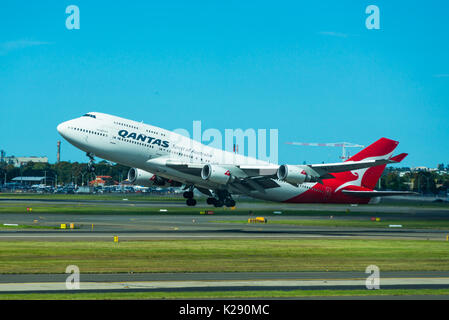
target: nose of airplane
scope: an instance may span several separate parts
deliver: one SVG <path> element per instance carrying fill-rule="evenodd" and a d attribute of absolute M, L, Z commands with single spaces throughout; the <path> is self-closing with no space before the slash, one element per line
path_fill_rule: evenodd
<path fill-rule="evenodd" d="M 66 122 L 62 122 L 64 123 L 60 123 L 57 127 L 57 131 L 63 136 L 65 135 L 67 126 Z"/>

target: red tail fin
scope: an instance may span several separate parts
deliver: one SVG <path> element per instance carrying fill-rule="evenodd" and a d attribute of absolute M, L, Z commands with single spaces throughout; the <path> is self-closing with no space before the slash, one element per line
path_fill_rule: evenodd
<path fill-rule="evenodd" d="M 385 138 L 381 138 L 347 160 L 348 161 L 358 161 L 368 159 L 366 158 L 379 157 L 376 159 L 384 159 L 388 158 L 400 142 Z"/>
<path fill-rule="evenodd" d="M 357 161 L 373 159 L 386 159 L 390 158 L 394 150 L 400 142 L 385 138 L 382 138 L 367 147 L 347 160 L 348 161 Z M 387 165 L 381 165 L 379 166 L 363 169 L 367 171 L 363 174 L 361 185 L 365 187 L 373 190 Z M 399 159 L 402 160 L 403 158 Z"/>

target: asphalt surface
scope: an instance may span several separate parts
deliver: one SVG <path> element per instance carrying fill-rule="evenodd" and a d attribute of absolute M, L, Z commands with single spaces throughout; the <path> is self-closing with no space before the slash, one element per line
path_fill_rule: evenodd
<path fill-rule="evenodd" d="M 281 290 L 285 291 L 294 290 L 367 290 L 366 281 L 368 274 L 349 272 L 302 272 L 246 273 L 163 273 L 141 274 L 80 274 L 80 288 L 73 290 L 66 287 L 67 274 L 0 275 L 0 293 L 39 293 L 86 292 L 179 292 L 236 291 Z M 381 289 L 449 289 L 449 272 L 387 272 L 380 274 L 379 285 Z"/>
<path fill-rule="evenodd" d="M 73 223 L 77 229 L 19 229 L 4 229 L 0 231 L 0 240 L 15 240 L 28 239 L 68 241 L 79 240 L 109 240 L 118 235 L 120 240 L 182 239 L 215 239 L 238 238 L 269 238 L 278 239 L 301 238 L 388 239 L 446 240 L 449 230 L 386 228 L 323 227 L 300 226 L 269 223 L 270 221 L 292 219 L 330 219 L 330 217 L 312 217 L 270 216 L 268 223 L 249 224 L 245 223 L 232 223 L 231 220 L 247 220 L 247 216 L 179 215 L 142 215 L 60 214 L 48 214 L 2 213 L 0 217 L 0 224 L 16 224 L 23 225 L 56 226 Z"/>
<path fill-rule="evenodd" d="M 0 293 L 33 293 L 92 292 L 184 292 L 189 291 L 196 292 L 219 291 L 298 290 L 360 290 L 367 289 L 366 280 L 369 275 L 363 273 L 349 272 L 259 272 L 252 273 L 246 272 L 237 272 L 235 273 L 155 273 L 133 274 L 80 274 L 80 287 L 74 291 L 66 287 L 67 274 L 35 274 L 21 275 L 13 274 L 0 276 Z M 449 289 L 449 272 L 386 272 L 380 274 L 379 285 L 381 289 Z"/>
<path fill-rule="evenodd" d="M 227 214 L 213 215 L 201 215 L 199 211 L 211 210 L 211 207 L 198 206 L 198 214 L 187 215 L 159 214 L 91 214 L 25 213 L 1 213 L 0 224 L 9 224 L 32 225 L 52 227 L 74 223 L 77 229 L 72 230 L 28 229 L 4 229 L 0 231 L 0 240 L 16 240 L 29 239 L 66 241 L 83 240 L 109 240 L 116 236 L 123 240 L 180 239 L 215 239 L 238 238 L 271 238 L 275 239 L 302 238 L 382 239 L 446 240 L 449 230 L 389 228 L 314 227 L 267 223 L 261 224 L 231 223 L 236 220 L 244 220 L 257 215 L 257 210 L 262 209 L 284 213 L 292 211 L 312 213 L 306 216 L 272 215 L 268 217 L 269 221 L 293 219 L 297 220 L 330 219 L 347 220 L 364 219 L 368 217 L 353 216 L 350 212 L 363 212 L 382 215 L 382 219 L 400 220 L 417 219 L 449 219 L 449 206 L 425 206 L 413 204 L 395 205 L 391 204 L 365 205 L 307 204 L 288 204 L 264 202 L 238 202 L 238 209 L 248 210 L 248 215 L 233 215 L 230 209 Z M 62 205 L 66 207 L 72 205 L 87 207 L 94 207 L 98 205 L 128 208 L 143 207 L 164 209 L 169 212 L 174 208 L 185 208 L 184 201 L 129 201 L 118 196 L 116 200 L 57 200 L 53 199 L 41 200 L 31 198 L 29 199 L 0 199 L 0 205 L 21 205 L 25 207 L 41 204 L 55 206 Z M 344 212 L 346 215 L 331 216 L 335 212 Z M 329 216 L 323 216 L 322 211 L 329 212 Z M 320 215 L 313 215 L 313 211 L 320 211 Z"/>
<path fill-rule="evenodd" d="M 318 211 L 341 212 L 352 211 L 357 212 L 378 213 L 376 212 L 397 214 L 420 215 L 435 217 L 449 217 L 449 204 L 438 206 L 432 206 L 432 204 L 407 202 L 401 204 L 388 202 L 378 204 L 362 205 L 340 204 L 292 204 L 272 202 L 252 201 L 237 201 L 237 208 L 250 211 L 255 210 L 292 211 Z M 127 207 L 131 206 L 141 208 L 187 208 L 185 201 L 181 200 L 175 201 L 162 201 L 158 200 L 150 201 L 129 200 L 126 195 L 113 200 L 73 200 L 45 199 L 25 198 L 21 199 L 15 198 L 0 198 L 0 204 L 24 204 L 28 205 L 32 204 L 63 205 L 95 205 L 119 207 Z M 203 209 L 214 210 L 214 206 L 203 206 L 197 205 L 199 210 Z"/>
<path fill-rule="evenodd" d="M 329 272 L 207 272 L 185 273 L 120 273 L 80 274 L 80 281 L 85 282 L 127 282 L 150 281 L 217 281 L 270 280 L 365 280 L 369 274 L 363 272 L 341 271 L 331 271 Z M 55 282 L 65 282 L 68 274 L 0 274 L 0 283 L 24 283 Z M 389 272 L 381 272 L 380 277 L 387 279 L 393 278 L 398 279 L 427 279 L 431 280 L 440 279 L 449 279 L 449 271 L 391 271 Z"/>

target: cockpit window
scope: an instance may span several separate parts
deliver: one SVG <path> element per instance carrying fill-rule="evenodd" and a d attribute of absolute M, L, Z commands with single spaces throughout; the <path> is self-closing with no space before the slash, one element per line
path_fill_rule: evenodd
<path fill-rule="evenodd" d="M 96 119 L 96 116 L 91 114 L 84 114 L 83 116 L 91 117 L 92 118 Z"/>

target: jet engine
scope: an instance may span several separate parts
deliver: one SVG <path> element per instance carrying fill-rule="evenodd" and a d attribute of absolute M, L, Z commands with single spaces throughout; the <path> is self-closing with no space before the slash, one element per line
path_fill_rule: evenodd
<path fill-rule="evenodd" d="M 303 183 L 306 182 L 314 181 L 313 177 L 307 174 L 307 173 L 304 166 L 286 165 L 282 165 L 278 168 L 277 175 L 278 179 L 284 181 L 285 181 L 291 184 L 298 185 Z"/>
<path fill-rule="evenodd" d="M 207 164 L 202 168 L 201 175 L 202 179 L 205 180 L 215 183 L 220 184 L 224 184 L 228 183 L 231 179 L 231 175 L 230 171 L 222 167 L 215 165 Z"/>
<path fill-rule="evenodd" d="M 128 172 L 128 179 L 132 184 L 146 187 L 157 186 L 170 186 L 170 184 L 168 180 L 164 178 L 156 176 L 154 174 L 144 170 L 136 168 L 131 168 Z"/>

